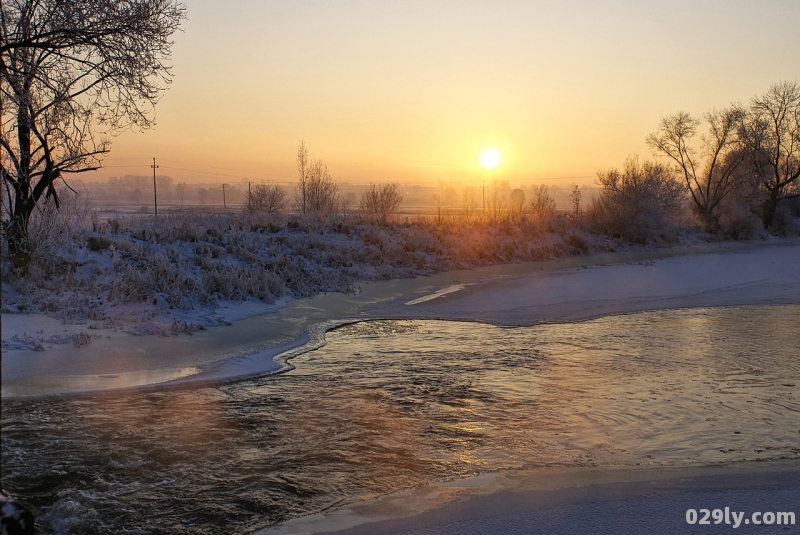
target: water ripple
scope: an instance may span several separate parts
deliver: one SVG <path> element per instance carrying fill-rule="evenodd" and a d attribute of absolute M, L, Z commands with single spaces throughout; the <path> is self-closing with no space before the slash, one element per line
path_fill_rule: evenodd
<path fill-rule="evenodd" d="M 374 321 L 344 325 L 328 333 L 326 345 L 293 358 L 294 369 L 281 376 L 263 377 L 217 387 L 149 392 L 108 393 L 76 397 L 3 401 L 2 479 L 6 488 L 39 507 L 42 532 L 63 534 L 116 533 L 246 533 L 272 523 L 437 480 L 469 476 L 482 471 L 534 466 L 679 465 L 750 459 L 797 458 L 800 367 L 800 305 L 638 313 L 570 324 L 505 329 L 485 324 L 432 321 Z"/>

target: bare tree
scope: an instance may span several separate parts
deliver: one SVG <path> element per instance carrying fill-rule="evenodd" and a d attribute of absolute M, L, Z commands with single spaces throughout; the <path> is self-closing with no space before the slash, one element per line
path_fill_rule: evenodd
<path fill-rule="evenodd" d="M 334 214 L 340 209 L 342 202 L 339 193 L 339 183 L 331 175 L 328 170 L 326 165 L 320 160 L 316 160 L 309 167 L 307 171 L 306 182 L 306 214 L 310 214 L 320 218 L 325 218 Z"/>
<path fill-rule="evenodd" d="M 308 151 L 303 140 L 301 140 L 298 149 L 296 158 L 298 174 L 298 182 L 295 200 L 299 212 L 304 215 L 306 214 L 308 197 L 309 161 Z"/>
<path fill-rule="evenodd" d="M 299 178 L 295 193 L 295 202 L 298 212 L 304 215 L 312 215 L 323 218 L 327 217 L 343 209 L 345 203 L 339 193 L 339 183 L 332 177 L 325 164 L 321 160 L 309 161 L 308 151 L 304 141 L 301 141 L 297 153 L 297 165 Z"/>
<path fill-rule="evenodd" d="M 531 199 L 529 203 L 529 208 L 534 218 L 540 223 L 542 223 L 550 219 L 555 215 L 556 209 L 556 204 L 553 198 L 550 196 L 548 187 L 545 185 L 534 185 L 531 191 Z"/>
<path fill-rule="evenodd" d="M 14 264 L 25 270 L 30 259 L 27 227 L 32 213 L 42 198 L 51 199 L 58 208 L 59 196 L 55 184 L 69 174 L 99 169 L 103 155 L 109 151 L 108 136 L 133 126 L 147 128 L 153 124 L 152 109 L 170 79 L 170 67 L 165 63 L 170 57 L 171 37 L 185 16 L 185 6 L 176 0 L 4 0 L 0 5 L 0 90 L 2 97 L 0 145 L 2 149 L 1 169 L 7 204 L 8 220 L 4 222 L 4 231 Z"/>
<path fill-rule="evenodd" d="M 708 126 L 708 134 L 700 136 L 699 147 L 693 146 L 701 121 L 684 112 L 680 112 L 662 119 L 659 129 L 647 136 L 647 143 L 655 152 L 668 156 L 677 164 L 677 169 L 683 176 L 697 210 L 708 231 L 715 232 L 720 229 L 720 204 L 736 187 L 737 169 L 745 157 L 745 152 L 740 150 L 741 146 L 738 134 L 745 112 L 737 105 L 721 110 L 713 110 L 703 116 Z"/>
<path fill-rule="evenodd" d="M 800 176 L 800 85 L 796 82 L 783 81 L 772 85 L 765 94 L 752 100 L 749 112 L 740 131 L 747 153 L 749 166 L 766 191 L 761 217 L 764 228 L 770 229 L 779 201 L 798 196 L 791 192 L 792 183 L 798 184 Z"/>
<path fill-rule="evenodd" d="M 499 221 L 504 213 L 507 211 L 508 206 L 508 202 L 504 193 L 495 188 L 492 194 L 487 201 L 487 211 L 490 223 L 495 223 Z"/>
<path fill-rule="evenodd" d="M 403 199 L 397 183 L 379 185 L 371 184 L 362 195 L 359 205 L 359 210 L 364 217 L 373 220 L 379 220 L 384 222 L 399 209 Z"/>
<path fill-rule="evenodd" d="M 521 189 L 517 188 L 512 191 L 510 195 L 509 208 L 511 216 L 518 219 L 522 216 L 523 209 L 525 201 L 525 193 Z"/>
<path fill-rule="evenodd" d="M 286 200 L 287 194 L 285 190 L 277 184 L 273 185 L 257 184 L 251 188 L 249 203 L 247 209 L 252 212 L 273 213 L 281 213 L 286 207 Z"/>

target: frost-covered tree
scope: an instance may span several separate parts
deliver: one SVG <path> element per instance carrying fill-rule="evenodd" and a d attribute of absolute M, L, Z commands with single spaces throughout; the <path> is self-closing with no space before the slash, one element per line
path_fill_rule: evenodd
<path fill-rule="evenodd" d="M 306 213 L 316 216 L 320 218 L 325 218 L 338 212 L 342 205 L 342 201 L 339 192 L 339 184 L 337 180 L 333 178 L 325 164 L 320 160 L 316 160 L 309 167 L 306 186 L 307 190 L 306 199 Z"/>
<path fill-rule="evenodd" d="M 3 228 L 13 263 L 24 270 L 30 261 L 30 247 L 27 228 L 31 215 L 41 201 L 48 198 L 58 207 L 59 199 L 56 183 L 68 175 L 98 169 L 102 158 L 109 150 L 109 136 L 131 127 L 147 128 L 153 124 L 153 108 L 171 77 L 169 61 L 173 34 L 186 14 L 185 6 L 176 0 L 3 0 L 0 5 L 0 93 L 2 97 L 0 141 L 2 152 L 0 160 L 6 210 Z"/>
<path fill-rule="evenodd" d="M 308 151 L 303 141 L 301 141 L 298 150 L 296 159 L 299 178 L 295 193 L 295 204 L 298 212 L 303 215 L 311 215 L 321 218 L 325 218 L 339 211 L 343 208 L 344 203 L 340 195 L 340 189 L 338 181 L 332 177 L 327 167 L 322 160 L 310 160 Z"/>

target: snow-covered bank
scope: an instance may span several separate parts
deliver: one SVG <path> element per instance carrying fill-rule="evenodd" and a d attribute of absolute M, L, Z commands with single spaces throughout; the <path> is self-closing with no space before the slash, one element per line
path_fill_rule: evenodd
<path fill-rule="evenodd" d="M 551 259 L 633 247 L 621 241 L 581 232 L 565 225 L 550 229 L 533 221 L 465 224 L 409 222 L 403 224 L 369 225 L 355 218 L 325 221 L 293 217 L 237 214 L 211 216 L 188 211 L 153 219 L 112 220 L 62 239 L 45 253 L 34 254 L 26 276 L 16 272 L 4 254 L 0 260 L 2 271 L 2 312 L 45 313 L 71 324 L 83 324 L 96 329 L 123 329 L 138 334 L 187 333 L 241 318 L 244 307 L 226 308 L 226 302 L 248 303 L 250 315 L 269 312 L 289 299 L 303 298 L 325 292 L 348 292 L 357 281 L 405 278 L 485 265 Z M 690 233 L 685 240 L 703 239 Z"/>
<path fill-rule="evenodd" d="M 688 256 L 598 266 L 552 272 L 528 273 L 480 281 L 465 287 L 454 287 L 430 296 L 409 301 L 394 300 L 365 308 L 370 316 L 398 318 L 424 318 L 478 320 L 507 325 L 519 325 L 587 319 L 605 315 L 659 309 L 705 307 L 744 304 L 780 304 L 800 302 L 800 246 L 746 249 L 735 253 Z"/>
<path fill-rule="evenodd" d="M 800 244 L 795 241 L 770 242 L 728 242 L 629 252 L 608 253 L 587 257 L 570 257 L 552 261 L 489 266 L 470 270 L 450 271 L 432 276 L 361 283 L 357 293 L 329 293 L 290 301 L 273 313 L 252 316 L 226 325 L 177 336 L 136 336 L 124 331 L 111 329 L 84 331 L 84 325 L 65 325 L 59 320 L 41 315 L 3 314 L 2 335 L 4 341 L 27 335 L 47 340 L 60 334 L 64 340 L 79 332 L 97 333 L 90 344 L 78 347 L 73 343 L 44 343 L 51 347 L 45 351 L 4 349 L 2 355 L 2 396 L 26 396 L 149 385 L 171 381 L 207 378 L 216 380 L 276 371 L 282 367 L 272 360 L 280 348 L 296 347 L 298 341 L 312 326 L 338 320 L 389 317 L 447 318 L 491 321 L 504 324 L 526 324 L 579 319 L 648 309 L 743 304 L 800 303 Z"/>
<path fill-rule="evenodd" d="M 543 534 L 588 534 L 637 533 L 657 535 L 696 532 L 686 521 L 686 509 L 717 508 L 745 513 L 736 532 L 763 532 L 764 526 L 750 525 L 750 515 L 757 511 L 796 511 L 800 490 L 800 466 L 794 461 L 778 461 L 771 463 L 744 462 L 730 465 L 671 468 L 544 468 L 482 475 L 471 479 L 431 485 L 333 511 L 298 518 L 277 526 L 259 531 L 255 535 L 304 535 L 336 533 L 340 535 L 445 535 L 466 533 Z"/>

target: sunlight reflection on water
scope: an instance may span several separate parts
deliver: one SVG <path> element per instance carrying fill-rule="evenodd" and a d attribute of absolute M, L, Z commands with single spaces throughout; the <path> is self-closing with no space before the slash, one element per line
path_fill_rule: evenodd
<path fill-rule="evenodd" d="M 42 507 L 45 532 L 63 533 L 132 532 L 161 533 L 246 532 L 280 520 L 428 482 L 506 468 L 543 466 L 680 465 L 750 459 L 799 458 L 800 402 L 797 395 L 800 378 L 800 305 L 649 312 L 568 324 L 505 329 L 487 324 L 434 321 L 373 321 L 347 325 L 328 333 L 326 346 L 294 358 L 296 369 L 281 376 L 257 378 L 215 388 L 119 393 L 50 399 L 3 401 L 3 480 L 8 489 Z"/>

